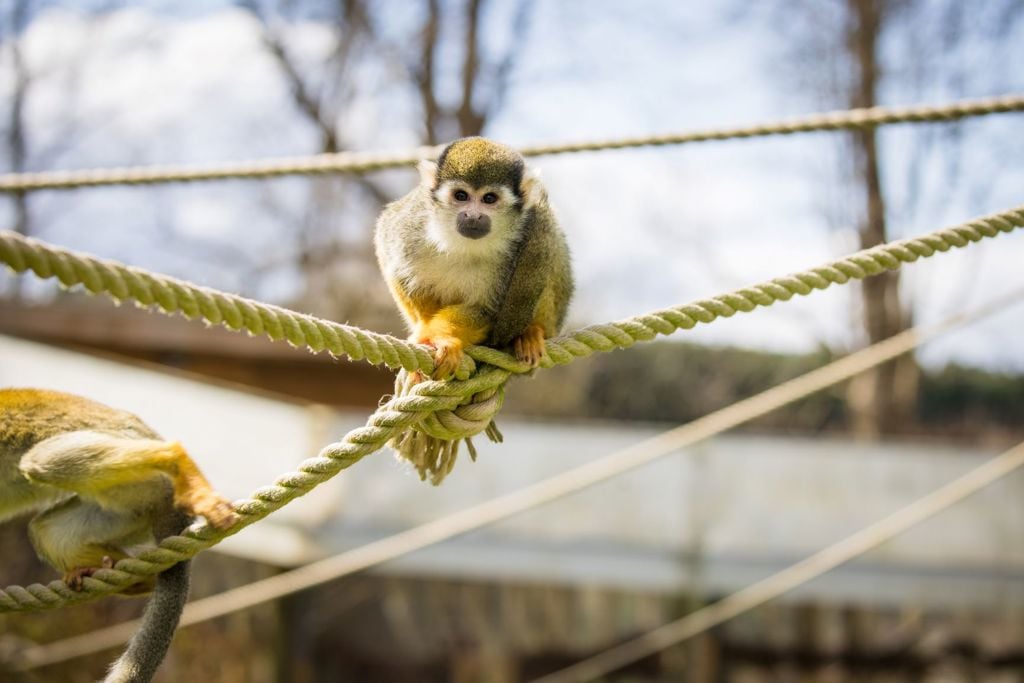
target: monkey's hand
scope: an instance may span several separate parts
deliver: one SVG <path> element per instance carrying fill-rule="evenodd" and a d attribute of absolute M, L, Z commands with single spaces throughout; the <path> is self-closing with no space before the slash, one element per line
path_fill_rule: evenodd
<path fill-rule="evenodd" d="M 213 526 L 218 529 L 224 529 L 232 525 L 236 521 L 237 516 L 233 509 L 231 502 L 211 489 L 200 489 L 188 493 L 179 500 L 178 504 L 185 513 L 191 516 L 202 516 Z"/>
<path fill-rule="evenodd" d="M 435 349 L 434 357 L 435 361 L 434 379 L 440 379 L 452 377 L 458 368 L 463 355 L 463 342 L 455 337 L 441 338 L 434 338 L 430 343 Z"/>
<path fill-rule="evenodd" d="M 447 379 L 454 375 L 461 361 L 466 344 L 478 344 L 485 339 L 489 328 L 486 320 L 480 312 L 469 306 L 453 305 L 440 309 L 428 321 L 416 325 L 411 340 L 432 347 L 434 351 L 435 368 L 432 377 L 438 380 Z"/>
<path fill-rule="evenodd" d="M 436 335 L 428 338 L 417 336 L 415 342 L 427 345 L 433 349 L 435 367 L 431 378 L 438 380 L 448 379 L 454 375 L 462 359 L 464 345 L 462 341 L 456 337 Z"/>
<path fill-rule="evenodd" d="M 515 338 L 513 342 L 513 349 L 516 359 L 528 364 L 533 368 L 537 368 L 545 354 L 545 335 L 543 327 L 536 323 L 531 323 L 523 333 Z"/>
<path fill-rule="evenodd" d="M 174 503 L 182 512 L 191 517 L 202 516 L 215 528 L 224 529 L 232 525 L 238 519 L 229 500 L 217 493 L 179 443 L 171 442 L 167 450 L 172 464 L 172 481 L 174 488 Z"/>
<path fill-rule="evenodd" d="M 84 578 L 93 576 L 99 569 L 110 569 L 114 567 L 115 563 L 114 559 L 109 556 L 104 556 L 100 567 L 76 567 L 64 574 L 62 578 L 65 584 L 74 591 L 81 591 L 84 585 Z"/>

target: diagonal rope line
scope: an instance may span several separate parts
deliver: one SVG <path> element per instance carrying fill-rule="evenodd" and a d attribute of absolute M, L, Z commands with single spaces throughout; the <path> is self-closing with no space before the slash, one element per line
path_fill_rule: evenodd
<path fill-rule="evenodd" d="M 284 340 L 294 346 L 305 347 L 315 353 L 326 351 L 334 356 L 384 365 L 393 369 L 418 370 L 430 374 L 434 365 L 429 349 L 393 337 L 334 322 L 195 284 L 121 263 L 66 249 L 24 236 L 14 231 L 0 231 L 0 260 L 17 273 L 31 271 L 41 278 L 56 278 L 63 287 L 69 288 L 80 285 L 91 294 L 103 293 L 116 302 L 132 301 L 141 307 L 170 315 L 179 314 L 188 319 L 200 319 L 210 324 L 276 341 Z M 461 375 L 467 376 L 470 368 L 464 364 Z"/>
<path fill-rule="evenodd" d="M 566 668 L 537 679 L 532 683 L 575 683 L 594 680 L 631 663 L 693 637 L 785 594 L 839 566 L 862 555 L 967 498 L 1001 478 L 1024 466 L 1024 442 L 883 519 L 775 574 L 677 620 Z"/>
<path fill-rule="evenodd" d="M 338 173 L 361 174 L 391 168 L 411 166 L 422 159 L 437 156 L 440 147 L 422 147 L 411 151 L 390 153 L 368 152 L 347 152 L 209 165 L 182 165 L 54 171 L 0 175 L 0 192 L 19 192 L 47 189 L 68 189 L 108 185 L 137 185 L 170 182 L 190 182 L 229 179 L 253 179 L 295 175 Z M 1008 95 L 1000 97 L 963 100 L 936 106 L 876 107 L 815 114 L 771 123 L 676 133 L 527 146 L 519 149 L 526 156 L 534 156 L 641 147 L 676 145 L 698 142 L 785 135 L 817 131 L 856 130 L 885 125 L 905 123 L 948 122 L 977 116 L 1024 111 L 1024 95 Z"/>
<path fill-rule="evenodd" d="M 595 461 L 567 471 L 514 492 L 318 562 L 188 604 L 179 626 L 196 624 L 283 597 L 358 572 L 505 519 L 585 489 L 728 430 L 893 359 L 946 332 L 1006 308 L 1009 304 L 1019 302 L 1024 290 L 1017 290 L 969 313 L 955 315 L 935 325 L 909 330 L 761 393 Z M 57 642 L 24 649 L 13 663 L 20 668 L 38 668 L 118 646 L 128 641 L 139 622 L 131 621 Z"/>
<path fill-rule="evenodd" d="M 198 318 L 214 325 L 307 347 L 314 352 L 327 351 L 334 355 L 430 373 L 434 364 L 426 347 L 230 294 L 41 242 L 10 231 L 0 231 L 0 260 L 18 273 L 30 270 L 42 278 L 57 278 L 64 287 L 82 286 L 91 293 L 103 293 L 118 302 L 131 300 L 146 308 L 168 314 L 179 313 L 190 319 Z M 918 237 L 880 245 L 820 266 L 714 297 L 605 324 L 593 325 L 547 341 L 544 367 L 566 364 L 599 351 L 606 352 L 705 323 L 822 289 L 897 268 L 908 263 L 1024 227 L 1024 204 Z M 530 370 L 507 353 L 484 347 L 471 347 L 466 351 L 471 358 L 518 374 Z M 464 380 L 472 369 L 466 360 L 457 376 Z"/>
<path fill-rule="evenodd" d="M 439 411 L 451 411 L 473 395 L 505 384 L 511 373 L 528 369 L 505 353 L 476 346 L 468 354 L 488 364 L 468 379 L 444 382 L 422 382 L 408 394 L 390 399 L 368 418 L 366 426 L 353 430 L 268 486 L 255 490 L 251 498 L 235 503 L 240 520 L 227 530 L 216 530 L 208 525 L 196 525 L 137 557 L 119 561 L 114 569 L 101 570 L 84 582 L 84 590 L 75 593 L 61 581 L 0 589 L 0 612 L 50 609 L 111 593 L 194 555 L 266 516 L 379 449 L 393 437 Z M 1024 206 L 916 238 L 882 245 L 807 271 L 709 299 L 605 325 L 592 326 L 547 342 L 547 365 L 564 364 L 599 351 L 606 352 L 708 322 L 830 286 L 896 268 L 906 263 L 1024 226 Z M 117 300 L 130 299 L 145 305 L 156 301 L 163 312 L 177 311 L 223 325 L 228 318 L 221 306 L 251 310 L 254 315 L 234 317 L 231 328 L 270 335 L 267 325 L 273 322 L 292 333 L 284 337 L 294 344 L 312 345 L 308 335 L 342 326 L 293 312 L 81 254 L 76 254 L 6 231 L 0 233 L 0 259 L 19 273 L 30 269 L 41 277 L 58 277 L 65 286 L 83 283 L 90 292 L 104 292 Z M 351 327 L 354 340 L 350 357 L 367 357 L 367 333 Z M 412 353 L 417 347 L 394 338 L 393 347 Z M 309 323 L 305 326 L 294 321 L 296 316 Z"/>

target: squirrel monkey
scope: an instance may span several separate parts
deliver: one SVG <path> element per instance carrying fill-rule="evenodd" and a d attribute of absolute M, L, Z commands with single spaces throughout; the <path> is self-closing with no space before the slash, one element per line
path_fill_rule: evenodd
<path fill-rule="evenodd" d="M 228 526 L 236 519 L 230 503 L 213 489 L 180 444 L 163 440 L 137 417 L 78 396 L 38 389 L 0 389 L 0 522 L 24 512 L 38 512 L 29 525 L 30 537 L 39 557 L 63 573 L 64 581 L 73 589 L 80 589 L 84 578 L 131 555 L 132 549 L 180 532 L 192 517 L 201 515 L 219 529 Z M 153 578 L 125 588 L 124 594 L 138 594 L 154 590 L 140 627 L 106 679 L 108 683 L 149 681 L 168 649 L 189 591 L 188 562 L 182 562 Z"/>
<path fill-rule="evenodd" d="M 484 343 L 497 348 L 511 345 L 516 358 L 535 367 L 544 355 L 544 340 L 557 334 L 564 320 L 573 289 L 568 246 L 536 173 L 527 169 L 521 154 L 506 146 L 478 136 L 457 140 L 444 149 L 436 162 L 424 161 L 420 164 L 421 183 L 411 193 L 385 207 L 377 223 L 374 240 L 377 258 L 391 292 L 412 332 L 409 340 L 435 348 L 435 379 L 450 377 L 459 365 L 465 346 Z"/>

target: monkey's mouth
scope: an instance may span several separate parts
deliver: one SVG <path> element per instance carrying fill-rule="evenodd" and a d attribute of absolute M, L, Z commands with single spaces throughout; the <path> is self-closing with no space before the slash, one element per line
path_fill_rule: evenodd
<path fill-rule="evenodd" d="M 468 225 L 464 224 L 457 227 L 459 234 L 470 239 L 479 239 L 490 233 L 490 226 L 472 225 Z"/>

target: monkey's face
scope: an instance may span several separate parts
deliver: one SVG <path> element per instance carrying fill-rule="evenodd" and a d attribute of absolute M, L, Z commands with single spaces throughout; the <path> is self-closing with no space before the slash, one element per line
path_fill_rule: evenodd
<path fill-rule="evenodd" d="M 450 180 L 442 183 L 434 190 L 433 197 L 437 210 L 437 217 L 432 236 L 440 246 L 462 250 L 469 249 L 475 251 L 479 248 L 485 249 L 497 242 L 504 243 L 512 236 L 521 213 L 521 202 L 510 187 L 502 185 L 487 185 L 477 188 L 459 180 Z M 466 243 L 480 243 L 471 245 Z"/>

